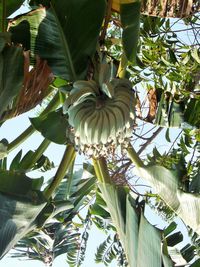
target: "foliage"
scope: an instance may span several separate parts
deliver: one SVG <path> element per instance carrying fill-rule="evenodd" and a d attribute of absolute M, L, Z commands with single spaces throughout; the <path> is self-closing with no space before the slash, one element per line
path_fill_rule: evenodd
<path fill-rule="evenodd" d="M 105 266 L 109 266 L 109 265 L 113 260 L 113 259 L 117 258 L 118 264 L 118 266 L 127 266 L 128 263 L 127 262 L 125 257 L 124 252 L 119 240 L 118 239 L 116 234 L 112 240 L 110 234 L 103 243 L 101 243 L 97 249 L 96 256 L 95 254 L 95 259 L 96 263 L 100 263 L 100 262 L 104 263 Z"/>
<path fill-rule="evenodd" d="M 30 110 L 50 97 L 44 110 L 30 119 L 31 125 L 12 142 L 7 141 L 7 135 L 0 143 L 0 255 L 1 259 L 14 245 L 16 250 L 12 256 L 39 260 L 50 267 L 56 257 L 65 253 L 69 266 L 81 266 L 86 256 L 90 230 L 93 224 L 108 236 L 98 247 L 95 257 L 96 263 L 102 262 L 106 267 L 115 259 L 119 266 L 171 267 L 177 265 L 176 257 L 181 258 L 182 265 L 199 266 L 199 243 L 200 223 L 199 219 L 200 167 L 199 157 L 200 149 L 200 104 L 199 85 L 200 79 L 199 28 L 199 4 L 194 0 L 192 7 L 177 0 L 170 6 L 168 1 L 162 1 L 156 6 L 152 1 L 128 0 L 100 1 L 79 0 L 57 1 L 53 0 L 9 1 L 2 0 L 0 4 L 0 116 L 1 124 L 6 123 L 8 119 Z M 10 159 L 9 153 L 20 145 L 32 134 L 37 131 L 45 138 L 36 149 L 25 152 L 21 149 Z M 44 153 L 51 143 L 67 146 L 58 167 Z M 146 214 L 147 204 L 170 225 L 160 230 L 150 223 Z M 185 245 L 182 230 L 177 230 L 177 225 L 172 219 L 181 218 L 187 226 L 190 241 Z M 75 165 L 81 161 L 75 157 L 78 150 L 86 157 L 87 163 L 81 158 L 83 164 L 78 172 Z M 88 136 L 95 132 L 92 145 L 97 153 L 88 153 L 85 148 L 90 145 Z M 46 178 L 31 178 L 33 171 L 38 173 L 42 171 Z M 158 144 L 152 145 L 153 140 L 161 141 L 169 147 L 163 150 Z M 48 170 L 55 170 L 53 177 L 48 177 Z M 182 17 L 182 19 L 171 19 L 165 16 Z M 77 103 L 84 106 L 76 112 Z M 126 141 L 123 134 L 128 129 Z M 132 97 L 138 101 L 129 101 Z M 152 187 L 147 187 L 146 182 Z"/>

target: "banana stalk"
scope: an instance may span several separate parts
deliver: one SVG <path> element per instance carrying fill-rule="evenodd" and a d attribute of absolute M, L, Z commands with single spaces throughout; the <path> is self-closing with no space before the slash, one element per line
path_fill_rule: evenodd
<path fill-rule="evenodd" d="M 63 157 L 55 175 L 53 180 L 50 185 L 46 188 L 44 194 L 47 199 L 49 199 L 57 188 L 64 177 L 67 171 L 73 163 L 75 159 L 76 153 L 74 148 L 70 143 L 68 146 L 67 144 Z"/>
<path fill-rule="evenodd" d="M 15 149 L 18 146 L 26 140 L 35 132 L 35 129 L 31 124 L 27 129 L 14 140 L 8 145 L 8 153 Z M 41 116 L 44 115 L 48 114 L 48 113 L 56 108 L 60 103 L 60 99 L 59 95 L 60 95 L 58 91 L 53 98 L 49 103 L 46 108 L 45 108 L 41 114 Z"/>
<path fill-rule="evenodd" d="M 126 70 L 128 63 L 128 61 L 125 55 L 126 54 L 122 54 L 120 62 L 118 69 L 117 76 L 120 78 L 125 78 L 126 76 Z"/>
<path fill-rule="evenodd" d="M 112 181 L 110 177 L 105 158 L 102 157 L 100 158 L 93 159 L 93 163 L 97 178 L 99 182 L 98 185 L 101 191 L 103 198 L 106 203 L 112 219 L 112 221 L 116 229 L 123 247 L 130 267 L 161 267 L 163 262 L 165 267 L 169 267 L 172 266 L 171 260 L 169 259 L 167 255 L 162 252 L 161 245 L 161 232 L 149 223 L 144 216 L 142 209 L 136 207 L 136 201 L 130 193 L 129 189 L 125 186 L 116 186 Z"/>

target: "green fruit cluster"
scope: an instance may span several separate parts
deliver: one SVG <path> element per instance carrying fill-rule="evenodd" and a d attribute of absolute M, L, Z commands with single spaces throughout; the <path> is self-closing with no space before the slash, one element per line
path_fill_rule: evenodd
<path fill-rule="evenodd" d="M 102 156 L 114 149 L 120 144 L 124 144 L 128 143 L 128 140 L 132 134 L 132 127 L 134 123 L 135 113 L 135 107 L 136 101 L 134 91 L 132 90 L 132 86 L 129 80 L 125 79 L 118 79 L 116 78 L 99 86 L 94 80 L 86 81 L 77 81 L 73 84 L 73 88 L 64 105 L 64 113 L 67 113 L 69 118 L 69 124 L 73 127 L 75 136 L 75 142 L 81 151 L 89 155 Z"/>

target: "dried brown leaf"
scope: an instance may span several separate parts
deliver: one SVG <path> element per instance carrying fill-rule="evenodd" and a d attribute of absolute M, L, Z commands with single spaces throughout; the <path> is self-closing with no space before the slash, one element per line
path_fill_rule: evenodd
<path fill-rule="evenodd" d="M 40 59 L 39 56 L 36 56 L 36 63 L 34 67 L 30 70 L 29 71 L 30 65 L 30 58 L 29 51 L 25 51 L 24 54 L 25 61 L 24 62 L 24 80 L 23 87 L 18 98 L 15 109 L 14 116 L 16 116 L 31 109 L 41 102 L 43 98 L 47 95 L 49 85 L 50 85 L 54 78 L 50 68 L 47 64 L 47 61 L 45 60 Z"/>
<path fill-rule="evenodd" d="M 157 107 L 157 103 L 158 105 L 157 100 L 156 89 L 153 88 L 148 91 L 148 96 L 147 94 L 149 103 L 149 109 L 148 114 L 146 118 L 146 121 L 151 122 L 155 119 Z"/>

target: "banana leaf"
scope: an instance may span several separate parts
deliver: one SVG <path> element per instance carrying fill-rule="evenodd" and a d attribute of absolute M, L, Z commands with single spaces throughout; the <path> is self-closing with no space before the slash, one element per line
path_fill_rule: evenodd
<path fill-rule="evenodd" d="M 7 33 L 0 33 L 0 117 L 6 110 L 8 105 L 19 92 L 22 87 L 23 80 L 24 74 L 24 65 L 23 48 L 19 46 L 7 45 L 6 44 L 9 40 L 9 34 Z"/>
<path fill-rule="evenodd" d="M 58 217 L 65 218 L 65 220 L 68 220 L 68 217 L 72 217 L 76 215 L 79 209 L 83 204 L 87 197 L 96 186 L 96 178 L 92 173 L 87 170 L 79 170 L 72 172 L 70 171 L 65 177 L 62 181 L 52 200 L 53 206 L 49 206 L 47 209 L 51 214 L 51 208 L 56 207 L 61 209 L 63 203 L 67 203 L 73 205 L 70 209 L 66 209 L 62 211 L 65 212 L 57 216 Z M 52 214 L 48 216 L 50 218 L 54 215 L 55 217 L 55 214 L 56 210 L 54 210 Z M 39 220 L 42 221 L 43 219 Z M 60 203 L 60 208 L 59 206 Z"/>
<path fill-rule="evenodd" d="M 19 240 L 35 227 L 37 226 L 37 216 L 42 210 L 46 204 L 46 200 L 43 195 L 39 190 L 41 186 L 43 178 L 39 178 L 35 180 L 28 177 L 22 173 L 13 172 L 9 171 L 1 170 L 0 177 L 0 239 L 0 258 L 2 258 Z"/>
<path fill-rule="evenodd" d="M 164 95 L 165 94 L 162 94 L 159 102 L 155 118 L 155 123 L 158 125 L 166 127 L 190 128 L 193 126 L 199 128 L 200 122 L 200 103 L 199 99 L 191 99 L 187 102 L 181 101 L 178 103 L 171 97 L 170 99 L 166 99 Z"/>
<path fill-rule="evenodd" d="M 104 16 L 106 4 L 104 0 L 96 1 L 82 0 L 84 1 L 74 0 L 70 0 L 66 1 L 51 1 L 51 8 L 47 9 L 41 7 L 25 15 L 18 17 L 11 22 L 9 30 L 12 32 L 12 38 L 13 42 L 22 43 L 27 50 L 31 48 L 32 56 L 38 54 L 42 59 L 46 59 L 54 74 L 62 78 L 73 81 L 79 79 L 84 79 L 86 75 L 88 66 L 89 60 L 93 55 L 96 49 L 97 41 Z"/>
<path fill-rule="evenodd" d="M 131 1 L 131 3 L 126 3 L 129 1 L 120 1 L 120 14 L 123 32 L 122 33 L 122 42 L 124 51 L 126 56 L 128 60 L 134 63 L 136 63 L 137 46 L 139 38 L 140 20 L 140 15 L 141 1 L 139 0 L 133 0 L 135 1 Z"/>
<path fill-rule="evenodd" d="M 142 178 L 150 184 L 167 205 L 169 205 L 180 218 L 195 231 L 200 235 L 200 195 L 198 194 L 187 193 L 179 189 L 178 181 L 179 181 L 178 173 L 175 171 L 166 169 L 165 167 L 155 165 L 153 166 L 137 167 L 134 171 L 138 176 Z"/>
<path fill-rule="evenodd" d="M 63 116 L 62 108 L 58 109 L 58 110 L 51 112 L 44 116 L 34 117 L 36 118 L 30 118 L 30 120 L 34 128 L 38 131 L 46 138 L 51 141 L 59 144 L 63 144 L 67 143 L 68 139 L 69 139 L 67 135 L 66 136 L 67 131 L 70 135 L 69 124 L 67 118 L 64 114 Z"/>
<path fill-rule="evenodd" d="M 163 263 L 167 267 L 169 266 L 172 267 L 172 263 L 168 256 L 163 253 L 161 247 L 161 231 L 157 229 L 148 222 L 144 216 L 142 211 L 136 207 L 136 202 L 130 194 L 125 188 L 106 183 L 99 183 L 99 187 L 101 191 L 103 198 L 106 203 L 112 219 L 113 223 L 116 228 L 118 234 L 124 248 L 130 267 L 143 267 L 144 265 L 147 267 L 161 267 Z"/>

